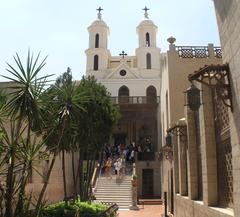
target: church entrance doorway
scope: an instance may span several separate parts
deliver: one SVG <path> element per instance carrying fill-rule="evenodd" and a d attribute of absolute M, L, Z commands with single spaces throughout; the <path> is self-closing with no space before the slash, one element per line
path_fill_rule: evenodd
<path fill-rule="evenodd" d="M 142 172 L 142 196 L 145 198 L 152 198 L 153 194 L 153 169 L 143 169 Z"/>

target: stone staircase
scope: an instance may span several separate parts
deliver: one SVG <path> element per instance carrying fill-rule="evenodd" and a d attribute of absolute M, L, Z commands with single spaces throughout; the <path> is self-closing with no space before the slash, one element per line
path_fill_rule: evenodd
<path fill-rule="evenodd" d="M 119 209 L 129 209 L 129 206 L 131 206 L 132 195 L 131 186 L 131 176 L 129 175 L 125 175 L 122 179 L 118 179 L 115 174 L 114 176 L 113 174 L 112 179 L 110 179 L 104 176 L 101 176 L 98 181 L 97 189 L 95 194 L 96 198 L 97 201 L 106 202 L 116 203 L 119 207 Z"/>

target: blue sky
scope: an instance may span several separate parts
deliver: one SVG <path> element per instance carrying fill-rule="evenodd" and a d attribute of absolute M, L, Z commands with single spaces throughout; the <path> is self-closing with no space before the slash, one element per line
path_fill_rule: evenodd
<path fill-rule="evenodd" d="M 109 47 L 112 55 L 118 55 L 120 51 L 125 50 L 129 55 L 133 55 L 138 44 L 138 39 L 136 33 L 136 27 L 143 18 L 143 13 L 142 9 L 145 5 L 150 8 L 149 17 L 158 27 L 158 45 L 164 53 L 168 48 L 167 38 L 172 35 L 177 38 L 176 45 L 205 45 L 212 43 L 219 46 L 219 38 L 213 2 L 210 0 L 123 0 L 90 0 L 86 1 L 82 0 L 0 0 L 0 74 L 7 74 L 6 69 L 6 62 L 14 64 L 12 56 L 17 52 L 21 55 L 22 59 L 26 58 L 28 47 L 36 53 L 41 50 L 41 57 L 48 55 L 47 64 L 42 71 L 42 75 L 55 73 L 53 74 L 59 75 L 66 70 L 68 66 L 72 68 L 73 75 L 75 79 L 80 79 L 85 72 L 86 57 L 84 52 L 88 46 L 88 36 L 87 27 L 96 19 L 97 15 L 96 9 L 100 6 L 104 8 L 103 15 L 103 20 L 107 23 L 110 28 Z M 0 77 L 0 81 L 5 80 Z"/>

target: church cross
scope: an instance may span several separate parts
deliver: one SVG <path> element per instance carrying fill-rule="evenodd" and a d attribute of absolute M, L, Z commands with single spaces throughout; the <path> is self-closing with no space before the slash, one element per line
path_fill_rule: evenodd
<path fill-rule="evenodd" d="M 97 9 L 96 9 L 98 12 L 98 19 L 101 20 L 101 11 L 104 10 L 100 7 Z"/>
<path fill-rule="evenodd" d="M 127 53 L 124 52 L 126 51 L 123 51 L 118 55 L 122 56 L 122 58 L 123 60 L 126 55 L 127 57 Z"/>
<path fill-rule="evenodd" d="M 146 19 L 149 19 L 148 14 L 148 10 L 150 10 L 149 7 L 148 9 L 146 5 L 145 8 L 141 9 L 145 11 L 144 16 Z"/>

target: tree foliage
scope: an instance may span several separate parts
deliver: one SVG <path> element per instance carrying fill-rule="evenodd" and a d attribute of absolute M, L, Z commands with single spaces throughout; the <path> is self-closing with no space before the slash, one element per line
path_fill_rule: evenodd
<path fill-rule="evenodd" d="M 33 200 L 31 192 L 24 192 L 34 170 L 40 175 L 44 175 L 39 172 L 35 166 L 45 159 L 51 160 L 42 189 L 36 201 L 36 216 L 39 214 L 47 187 L 49 178 L 51 174 L 57 155 L 62 154 L 62 160 L 64 191 L 64 198 L 67 199 L 65 168 L 65 153 L 70 152 L 74 158 L 74 152 L 79 152 L 78 164 L 74 166 L 74 159 L 72 160 L 73 176 L 73 182 L 79 187 L 75 189 L 75 195 L 80 194 L 81 200 L 85 201 L 89 199 L 91 191 L 90 183 L 96 163 L 96 156 L 100 154 L 104 145 L 109 139 L 114 125 L 119 117 L 118 109 L 111 102 L 110 95 L 104 86 L 98 83 L 94 77 L 83 77 L 80 82 L 73 81 L 71 69 L 67 67 L 67 71 L 57 78 L 55 83 L 49 87 L 49 76 L 38 76 L 45 64 L 46 57 L 38 64 L 40 53 L 35 57 L 29 50 L 25 69 L 18 54 L 14 58 L 16 68 L 9 64 L 7 70 L 12 76 L 2 76 L 10 80 L 7 89 L 7 96 L 0 92 L 0 140 L 1 144 L 0 149 L 0 217 L 4 217 L 26 216 Z"/>

